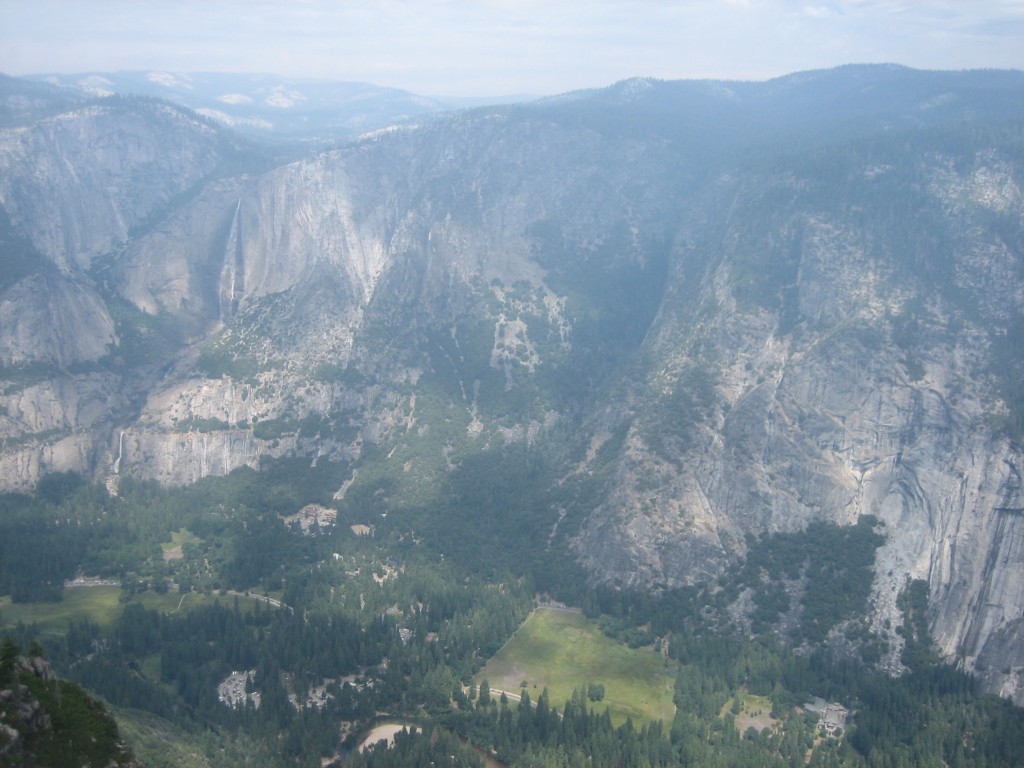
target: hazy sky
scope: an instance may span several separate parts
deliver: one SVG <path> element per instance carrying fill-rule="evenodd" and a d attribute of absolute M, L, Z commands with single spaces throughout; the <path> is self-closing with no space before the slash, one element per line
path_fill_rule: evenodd
<path fill-rule="evenodd" d="M 83 0 L 0 0 L 0 71 L 9 74 L 129 70 L 268 72 L 282 75 L 370 82 L 432 95 L 550 94 L 577 88 L 607 85 L 627 77 L 764 79 L 793 71 L 862 62 L 894 62 L 920 68 L 949 69 L 990 67 L 1024 69 L 1024 0 L 849 0 L 842 2 L 783 0 L 437 0 Z"/>

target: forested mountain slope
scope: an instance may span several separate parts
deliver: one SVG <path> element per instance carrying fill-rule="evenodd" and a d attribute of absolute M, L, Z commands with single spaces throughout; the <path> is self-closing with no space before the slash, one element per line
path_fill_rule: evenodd
<path fill-rule="evenodd" d="M 1012 72 L 931 73 L 892 67 L 849 67 L 755 83 L 631 81 L 535 103 L 454 114 L 282 165 L 185 110 L 148 100 L 99 100 L 52 112 L 10 98 L 0 138 L 0 200 L 2 204 L 0 482 L 8 489 L 29 489 L 48 471 L 72 470 L 116 483 L 124 475 L 180 484 L 287 455 L 337 465 L 339 504 L 427 514 L 457 497 L 472 524 L 565 543 L 598 581 L 655 588 L 702 581 L 747 551 L 747 534 L 799 529 L 816 520 L 847 524 L 872 513 L 887 525 L 873 585 L 874 630 L 887 634 L 907 576 L 930 584 L 932 630 L 943 651 L 1019 702 L 1024 696 L 1024 564 L 1019 442 L 1024 426 L 1020 385 L 1024 355 L 1024 75 Z M 562 493 L 585 478 L 588 495 Z"/>

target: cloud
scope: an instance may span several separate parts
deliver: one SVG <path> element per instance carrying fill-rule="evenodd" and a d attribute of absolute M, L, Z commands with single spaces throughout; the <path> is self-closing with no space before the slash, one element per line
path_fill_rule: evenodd
<path fill-rule="evenodd" d="M 805 6 L 803 9 L 803 14 L 809 17 L 817 19 L 824 19 L 837 17 L 839 14 L 836 10 L 828 6 L 822 5 L 816 6 Z"/>
<path fill-rule="evenodd" d="M 251 97 L 245 94 L 237 93 L 229 93 L 219 96 L 217 100 L 223 103 L 231 105 L 240 105 L 251 104 L 253 101 Z"/>

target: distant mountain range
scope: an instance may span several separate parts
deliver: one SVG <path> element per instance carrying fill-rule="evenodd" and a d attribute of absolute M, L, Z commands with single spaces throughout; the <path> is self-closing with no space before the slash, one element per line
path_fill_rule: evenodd
<path fill-rule="evenodd" d="M 86 73 L 68 75 L 39 75 L 29 79 L 89 96 L 140 95 L 167 100 L 186 107 L 212 120 L 253 137 L 277 140 L 340 140 L 396 125 L 407 125 L 444 111 L 496 103 L 526 100 L 530 97 L 444 99 L 420 96 L 403 90 L 353 82 L 288 78 L 263 74 L 179 73 L 152 71 L 144 72 Z"/>

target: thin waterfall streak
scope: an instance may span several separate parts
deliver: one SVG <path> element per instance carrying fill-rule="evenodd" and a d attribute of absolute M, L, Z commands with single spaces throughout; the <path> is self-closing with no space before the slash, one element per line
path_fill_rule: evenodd
<path fill-rule="evenodd" d="M 219 318 L 222 323 L 228 322 L 234 314 L 240 243 L 238 235 L 240 212 L 240 198 L 236 204 L 236 209 L 233 215 L 231 225 L 225 246 L 224 262 L 221 273 L 219 287 Z"/>
<path fill-rule="evenodd" d="M 119 435 L 118 452 L 117 456 L 113 464 L 113 474 L 119 474 L 121 461 L 123 456 L 123 447 L 125 432 L 122 430 Z"/>

